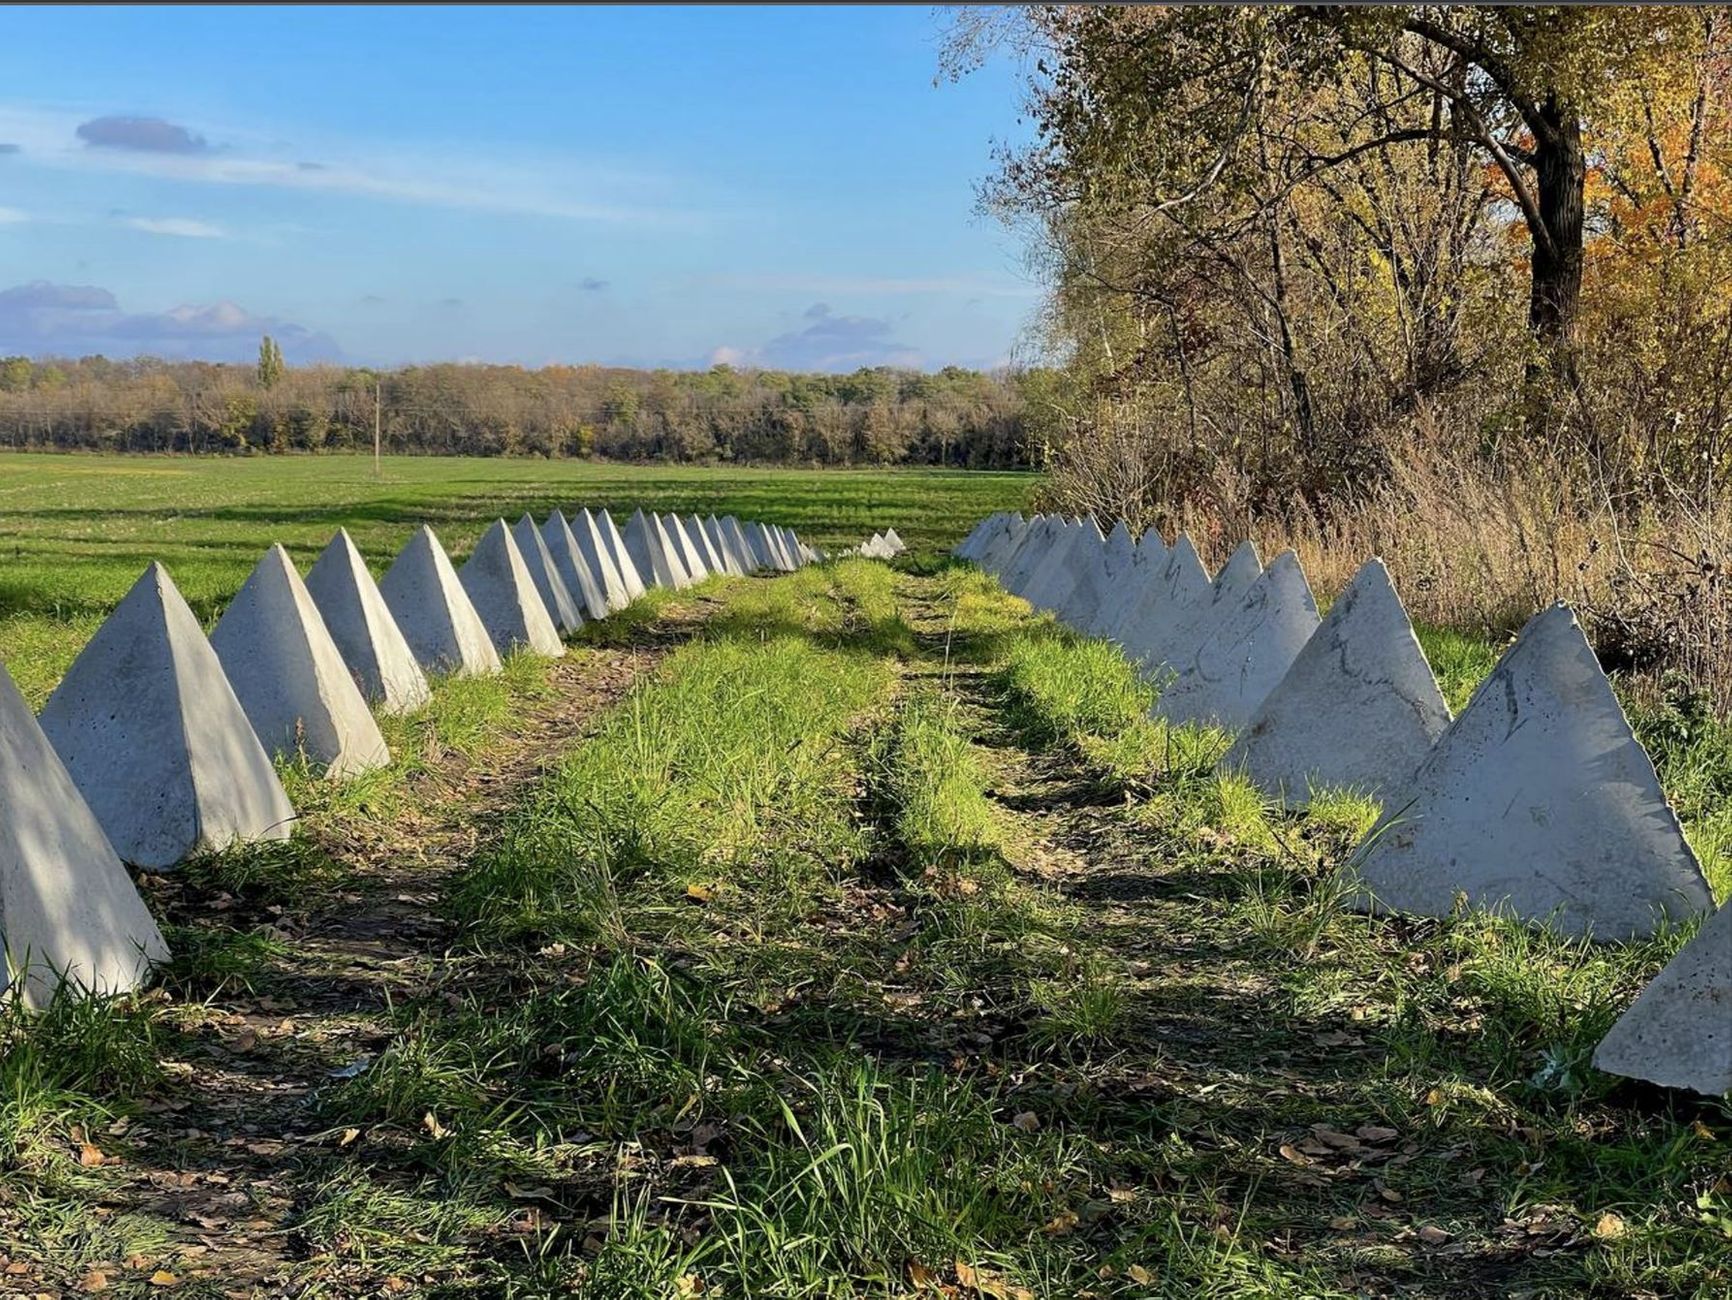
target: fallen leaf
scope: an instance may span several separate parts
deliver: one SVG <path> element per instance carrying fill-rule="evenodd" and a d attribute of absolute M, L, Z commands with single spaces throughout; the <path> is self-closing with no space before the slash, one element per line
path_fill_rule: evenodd
<path fill-rule="evenodd" d="M 1336 1231 L 1345 1231 L 1353 1229 L 1357 1225 L 1357 1221 L 1351 1216 L 1333 1216 L 1329 1221 L 1329 1227 Z"/>
<path fill-rule="evenodd" d="M 1381 1144 L 1395 1141 L 1399 1136 L 1398 1131 L 1392 1128 L 1375 1125 L 1362 1125 L 1355 1130 L 1355 1135 L 1360 1139 L 1366 1142 Z"/>
<path fill-rule="evenodd" d="M 1132 1264 L 1126 1268 L 1126 1274 L 1131 1280 L 1144 1285 L 1152 1284 L 1155 1278 L 1151 1271 L 1139 1264 Z"/>
<path fill-rule="evenodd" d="M 92 1270 L 84 1278 L 80 1284 L 81 1290 L 87 1293 L 95 1293 L 105 1290 L 109 1286 L 107 1275 L 100 1270 Z"/>
<path fill-rule="evenodd" d="M 148 1280 L 150 1285 L 165 1288 L 178 1285 L 180 1280 L 177 1276 L 163 1269 L 157 1269 Z"/>
<path fill-rule="evenodd" d="M 1016 1115 L 1011 1122 L 1015 1127 L 1026 1133 L 1034 1133 L 1042 1126 L 1039 1119 L 1032 1111 L 1025 1111 Z"/>
<path fill-rule="evenodd" d="M 94 1144 L 86 1141 L 81 1146 L 79 1163 L 83 1167 L 101 1167 L 105 1161 L 104 1153 Z"/>
<path fill-rule="evenodd" d="M 430 1110 L 424 1115 L 422 1126 L 434 1140 L 441 1140 L 449 1136 L 449 1132 L 436 1118 Z"/>
<path fill-rule="evenodd" d="M 346 1147 L 356 1141 L 360 1135 L 360 1129 L 353 1127 L 343 1129 L 343 1131 L 338 1142 L 339 1147 Z"/>
<path fill-rule="evenodd" d="M 1066 1235 L 1075 1230 L 1079 1223 L 1079 1216 L 1073 1211 L 1067 1209 L 1055 1216 L 1044 1225 L 1042 1231 L 1048 1236 L 1059 1236 Z"/>
<path fill-rule="evenodd" d="M 1452 1234 L 1442 1229 L 1432 1225 L 1427 1225 L 1418 1229 L 1417 1234 L 1420 1239 L 1428 1244 L 1435 1245 L 1440 1245 L 1450 1240 Z"/>
<path fill-rule="evenodd" d="M 1605 1241 L 1614 1240 L 1622 1236 L 1625 1231 L 1625 1223 L 1619 1215 L 1609 1211 L 1602 1214 L 1592 1229 L 1595 1238 Z"/>
<path fill-rule="evenodd" d="M 701 1295 L 705 1290 L 705 1285 L 700 1276 L 694 1273 L 688 1273 L 676 1279 L 676 1295 L 682 1300 Z"/>
<path fill-rule="evenodd" d="M 932 1288 L 936 1289 L 939 1285 L 938 1275 L 934 1270 L 916 1260 L 909 1260 L 907 1267 L 910 1284 L 918 1289 Z"/>
<path fill-rule="evenodd" d="M 1285 1159 L 1299 1167 L 1306 1167 L 1312 1164 L 1312 1160 L 1301 1152 L 1291 1144 L 1283 1143 L 1279 1148 L 1279 1154 Z"/>
<path fill-rule="evenodd" d="M 709 888 L 698 884 L 691 884 L 686 887 L 685 893 L 686 897 L 700 903 L 706 903 L 712 900 L 713 894 Z"/>

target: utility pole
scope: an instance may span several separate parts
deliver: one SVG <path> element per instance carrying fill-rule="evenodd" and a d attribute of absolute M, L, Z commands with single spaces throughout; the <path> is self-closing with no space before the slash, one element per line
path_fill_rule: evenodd
<path fill-rule="evenodd" d="M 381 384 L 380 380 L 375 378 L 374 446 L 375 472 L 375 479 L 382 479 L 381 450 L 381 417 L 382 407 Z"/>

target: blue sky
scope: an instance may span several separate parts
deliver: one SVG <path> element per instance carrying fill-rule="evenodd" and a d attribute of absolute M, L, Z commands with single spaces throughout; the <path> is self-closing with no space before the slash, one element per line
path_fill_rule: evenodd
<path fill-rule="evenodd" d="M 933 84 L 945 17 L 927 8 L 618 8 L 582 9 L 8 9 L 0 57 L 0 352 L 249 356 L 268 327 L 293 360 L 324 356 L 373 365 L 442 360 L 702 366 L 715 361 L 841 371 L 863 364 L 996 366 L 1012 355 L 1039 298 L 1014 236 L 974 211 L 975 183 L 990 170 L 993 145 L 1019 140 L 1017 68 L 1004 61 L 956 83 Z"/>

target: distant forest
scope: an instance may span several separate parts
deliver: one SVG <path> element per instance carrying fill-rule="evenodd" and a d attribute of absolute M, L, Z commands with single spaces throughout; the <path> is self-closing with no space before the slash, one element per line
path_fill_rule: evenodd
<path fill-rule="evenodd" d="M 836 375 L 736 370 L 722 365 L 700 373 L 565 365 L 533 370 L 501 365 L 441 364 L 378 372 L 330 366 L 288 367 L 267 337 L 256 366 L 89 357 L 69 362 L 0 357 L 0 446 L 13 448 L 153 452 L 304 452 L 372 449 L 376 408 L 383 448 L 392 453 L 498 456 L 601 457 L 614 459 L 1018 468 L 1031 463 L 1022 377 L 949 368 L 932 374 L 877 368 Z"/>

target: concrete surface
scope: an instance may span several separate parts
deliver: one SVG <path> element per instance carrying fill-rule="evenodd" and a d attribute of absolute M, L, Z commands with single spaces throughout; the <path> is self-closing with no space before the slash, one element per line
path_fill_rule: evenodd
<path fill-rule="evenodd" d="M 423 525 L 410 539 L 378 586 L 418 662 L 427 673 L 463 676 L 491 675 L 503 669 L 491 639 L 441 544 L 430 528 Z"/>
<path fill-rule="evenodd" d="M 431 697 L 429 683 L 347 530 L 339 530 L 307 575 L 304 583 L 360 691 L 373 707 L 386 714 L 404 713 L 420 707 Z"/>
<path fill-rule="evenodd" d="M 1594 1052 L 1593 1063 L 1600 1070 L 1672 1088 L 1686 1089 L 1711 1096 L 1732 1095 L 1732 902 L 1722 906 L 1674 956 L 1611 1029 Z"/>
<path fill-rule="evenodd" d="M 578 601 L 565 582 L 538 526 L 530 514 L 525 513 L 512 528 L 512 535 L 538 593 L 557 631 L 562 635 L 570 635 L 582 627 L 584 620 Z"/>
<path fill-rule="evenodd" d="M 539 594 L 527 563 L 503 519 L 497 520 L 488 528 L 459 572 L 460 580 L 500 656 L 521 649 L 549 658 L 564 656 L 565 648 L 549 610 Z"/>

